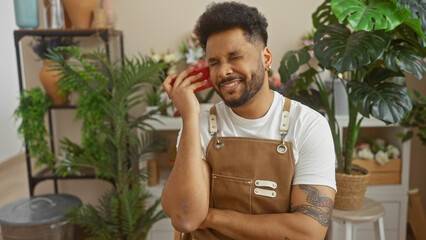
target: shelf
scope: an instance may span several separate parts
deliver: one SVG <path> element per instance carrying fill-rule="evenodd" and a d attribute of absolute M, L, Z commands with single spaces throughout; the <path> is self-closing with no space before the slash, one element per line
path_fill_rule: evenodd
<path fill-rule="evenodd" d="M 55 36 L 58 37 L 62 36 L 75 37 L 95 37 L 101 40 L 99 44 L 104 45 L 106 54 L 111 62 L 111 56 L 110 45 L 117 42 L 120 52 L 121 63 L 124 64 L 124 50 L 123 35 L 122 31 L 112 29 L 102 28 L 100 29 L 77 29 L 73 30 L 57 29 L 47 29 L 25 30 L 15 30 L 14 34 L 15 50 L 18 72 L 19 88 L 20 92 L 24 92 L 23 67 L 23 61 L 21 61 L 21 48 L 23 47 L 21 42 L 24 37 L 51 37 Z M 26 157 L 30 196 L 33 196 L 35 187 L 39 182 L 46 180 L 53 180 L 55 193 L 58 193 L 57 180 L 76 179 L 95 179 L 97 178 L 93 171 L 88 173 L 85 172 L 81 175 L 71 175 L 64 177 L 55 175 L 52 170 L 42 170 L 35 174 L 33 172 L 31 161 L 28 152 L 28 148 L 26 148 Z M 52 119 L 52 110 L 59 110 L 76 109 L 77 107 L 73 105 L 55 105 L 49 107 L 48 116 L 48 120 L 49 132 L 52 136 L 50 142 L 51 147 L 53 154 L 55 147 Z M 100 179 L 109 181 L 109 180 L 100 178 Z M 111 41 L 117 39 L 118 41 Z"/>
<path fill-rule="evenodd" d="M 76 109 L 77 107 L 78 106 L 70 105 L 52 105 L 54 106 L 50 106 L 49 109 Z"/>
<path fill-rule="evenodd" d="M 396 124 L 391 124 L 387 125 L 382 121 L 371 116 L 370 118 L 364 118 L 361 124 L 361 127 L 380 127 L 399 126 Z M 349 120 L 349 116 L 347 115 L 337 115 L 336 118 L 337 122 L 339 123 L 340 127 L 347 127 Z M 358 119 L 362 116 L 360 115 L 359 114 Z"/>
<path fill-rule="evenodd" d="M 167 130 L 180 130 L 182 127 L 182 121 L 181 117 L 172 117 L 160 115 L 153 115 L 152 117 L 156 119 L 157 120 L 148 120 L 146 123 L 150 125 L 155 129 L 160 131 Z M 203 111 L 208 110 L 215 104 L 213 103 L 201 103 L 200 106 L 200 111 Z"/>
<path fill-rule="evenodd" d="M 157 115 L 151 116 L 157 120 L 148 120 L 146 123 L 150 125 L 156 130 L 162 131 L 165 130 L 180 130 L 182 126 L 182 119 L 179 117 L 172 117 Z"/>
<path fill-rule="evenodd" d="M 90 36 L 96 34 L 105 35 L 103 34 L 112 35 L 119 35 L 123 32 L 117 30 L 107 29 L 101 28 L 103 29 L 74 29 L 70 30 L 60 29 L 47 29 L 25 30 L 15 30 L 14 33 L 15 39 L 19 41 L 22 37 L 27 36 L 62 36 L 74 36 L 79 37 Z"/>
<path fill-rule="evenodd" d="M 83 169 L 81 174 L 73 174 L 68 175 L 65 177 L 58 175 L 56 175 L 52 169 L 42 169 L 33 175 L 34 178 L 39 179 L 73 179 L 88 178 L 86 179 L 97 178 L 93 169 Z"/>

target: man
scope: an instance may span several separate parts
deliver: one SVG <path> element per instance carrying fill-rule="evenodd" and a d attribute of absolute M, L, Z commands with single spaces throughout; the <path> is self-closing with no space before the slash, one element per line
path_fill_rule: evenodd
<path fill-rule="evenodd" d="M 267 72 L 272 64 L 272 55 L 267 45 L 267 21 L 256 9 L 239 3 L 228 2 L 210 5 L 198 21 L 195 30 L 205 51 L 210 69 L 210 76 L 214 89 L 223 100 L 209 111 L 200 112 L 200 107 L 193 91 L 207 82 L 195 82 L 201 75 L 187 76 L 194 69 L 188 69 L 177 75 L 168 76 L 163 83 L 163 87 L 182 116 L 183 125 L 179 137 L 176 161 L 163 191 L 162 202 L 163 209 L 170 218 L 176 230 L 190 234 L 193 239 L 324 239 L 328 227 L 335 194 L 334 164 L 335 160 L 333 142 L 327 121 L 318 113 L 299 103 L 285 98 L 269 89 Z"/>

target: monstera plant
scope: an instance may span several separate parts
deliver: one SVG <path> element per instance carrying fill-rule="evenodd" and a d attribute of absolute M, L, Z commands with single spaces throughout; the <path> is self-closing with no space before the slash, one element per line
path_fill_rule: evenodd
<path fill-rule="evenodd" d="M 338 167 L 337 172 L 351 174 L 353 153 L 361 123 L 363 119 L 372 116 L 389 124 L 398 122 L 413 108 L 405 84 L 404 74 L 411 74 L 422 80 L 426 70 L 426 66 L 423 59 L 426 54 L 425 46 L 426 18 L 426 4 L 415 0 L 326 0 L 316 11 L 312 16 L 313 24 L 316 29 L 312 45 L 298 50 L 287 52 L 282 59 L 279 71 L 283 84 L 287 84 L 292 74 L 299 72 L 299 81 L 303 81 L 301 92 L 314 85 L 327 115 L 333 136 Z M 341 134 L 336 118 L 333 85 L 329 90 L 320 76 L 325 69 L 331 71 L 331 81 L 341 81 L 348 95 L 347 107 L 349 114 L 349 120 L 346 138 L 341 142 Z M 307 51 L 313 51 L 318 64 L 311 60 L 311 56 Z"/>

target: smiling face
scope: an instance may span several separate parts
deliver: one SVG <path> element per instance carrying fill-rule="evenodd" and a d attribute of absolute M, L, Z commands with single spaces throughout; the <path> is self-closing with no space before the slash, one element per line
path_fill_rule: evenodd
<path fill-rule="evenodd" d="M 206 55 L 210 69 L 210 76 L 214 87 L 219 96 L 223 99 L 226 105 L 232 108 L 237 108 L 249 102 L 262 88 L 267 87 L 267 83 L 265 69 L 265 58 L 263 57 L 264 47 L 261 43 L 252 43 L 248 41 L 244 34 L 243 30 L 239 28 L 233 29 L 214 34 L 208 37 L 206 48 Z"/>

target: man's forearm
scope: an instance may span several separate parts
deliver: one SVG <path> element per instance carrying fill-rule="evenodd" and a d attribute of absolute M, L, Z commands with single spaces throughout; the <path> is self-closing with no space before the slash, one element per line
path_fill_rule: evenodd
<path fill-rule="evenodd" d="M 255 215 L 247 214 L 243 214 L 235 211 L 229 210 L 210 209 L 208 216 L 203 224 L 203 227 L 211 228 L 225 235 L 234 239 L 242 239 L 246 240 L 255 239 L 281 240 L 288 239 L 292 240 L 297 239 L 324 239 L 327 229 L 326 227 L 318 226 L 314 219 L 312 219 L 303 214 L 299 213 L 262 214 Z"/>
<path fill-rule="evenodd" d="M 182 134 L 179 144 L 179 148 L 173 169 L 165 185 L 162 196 L 162 205 L 166 213 L 172 220 L 174 227 L 183 232 L 191 231 L 197 228 L 199 224 L 203 221 L 208 211 L 209 182 L 208 169 L 205 162 L 201 158 L 201 148 L 199 128 L 199 118 L 186 119 L 183 124 Z"/>

